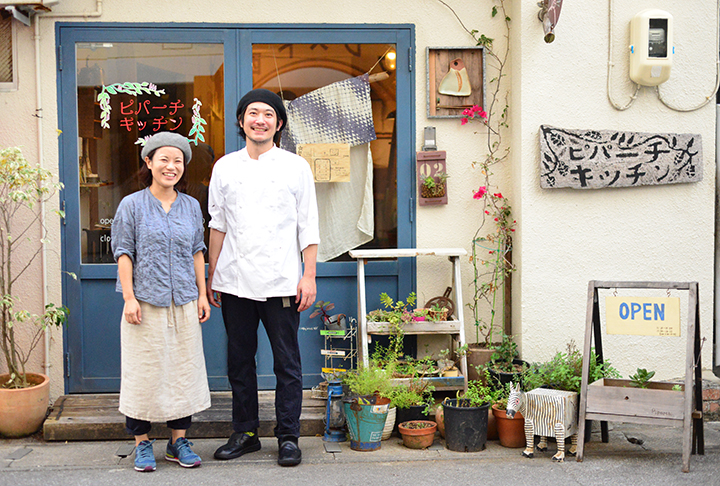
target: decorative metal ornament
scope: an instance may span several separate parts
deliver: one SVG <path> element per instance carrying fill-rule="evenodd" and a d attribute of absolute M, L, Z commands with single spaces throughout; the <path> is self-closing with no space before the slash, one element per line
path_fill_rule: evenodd
<path fill-rule="evenodd" d="M 557 24 L 559 18 L 563 0 L 540 0 L 537 4 L 541 9 L 538 14 L 539 20 L 543 23 L 544 33 L 544 39 L 547 44 L 553 42 L 555 37 L 554 30 Z"/>

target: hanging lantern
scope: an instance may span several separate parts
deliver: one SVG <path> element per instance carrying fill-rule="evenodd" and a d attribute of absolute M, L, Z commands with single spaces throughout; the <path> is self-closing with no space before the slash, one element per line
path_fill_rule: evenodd
<path fill-rule="evenodd" d="M 341 381 L 328 381 L 328 393 L 325 423 L 325 428 L 324 441 L 335 442 L 342 442 L 346 440 L 345 427 L 345 418 L 343 410 L 342 399 L 343 392 Z"/>

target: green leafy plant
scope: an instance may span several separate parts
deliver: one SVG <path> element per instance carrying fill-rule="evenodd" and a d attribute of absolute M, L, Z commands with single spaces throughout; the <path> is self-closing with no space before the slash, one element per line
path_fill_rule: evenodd
<path fill-rule="evenodd" d="M 495 403 L 500 395 L 501 391 L 485 385 L 480 381 L 472 380 L 468 382 L 467 391 L 463 393 L 460 391 L 456 392 L 457 403 L 459 407 L 479 407 L 488 403 Z"/>
<path fill-rule="evenodd" d="M 582 381 L 582 354 L 573 341 L 570 341 L 567 346 L 567 352 L 557 352 L 549 361 L 531 364 L 522 375 L 523 390 L 527 391 L 544 386 L 561 390 L 580 392 Z M 619 372 L 606 360 L 603 364 L 599 364 L 597 355 L 591 350 L 589 373 L 589 384 L 601 378 L 620 378 Z"/>
<path fill-rule="evenodd" d="M 45 240 L 38 240 L 30 236 L 34 226 L 42 221 L 37 206 L 51 198 L 57 190 L 63 189 L 62 183 L 54 182 L 52 173 L 38 166 L 34 167 L 24 158 L 20 149 L 16 147 L 0 150 L 0 307 L 0 329 L 1 333 L 0 346 L 10 377 L 9 381 L 0 384 L 4 388 L 24 388 L 31 386 L 26 378 L 25 367 L 32 353 L 41 341 L 43 333 L 48 328 L 59 328 L 67 321 L 68 309 L 51 303 L 46 304 L 42 314 L 34 314 L 25 309 L 19 310 L 21 299 L 15 292 L 14 285 L 27 278 L 25 274 L 33 262 L 41 253 Z M 29 336 L 26 340 L 27 346 L 23 349 L 15 333 L 28 334 L 21 327 L 30 328 Z M 54 211 L 59 217 L 64 218 L 63 211 Z"/>
<path fill-rule="evenodd" d="M 629 376 L 632 386 L 645 389 L 648 388 L 648 384 L 651 379 L 655 374 L 655 371 L 649 371 L 643 368 L 638 368 L 635 374 Z"/>
<path fill-rule="evenodd" d="M 329 302 L 322 301 L 318 301 L 315 305 L 316 310 L 312 312 L 309 316 L 309 318 L 314 318 L 322 314 L 322 320 L 325 321 L 329 320 L 330 316 L 327 312 L 335 308 L 335 304 L 328 301 Z"/>
<path fill-rule="evenodd" d="M 345 374 L 342 379 L 343 385 L 347 386 L 351 393 L 362 396 L 375 395 L 390 398 L 392 388 L 390 371 L 371 365 L 367 366 L 360 366 L 355 370 L 350 371 Z"/>
<path fill-rule="evenodd" d="M 508 335 L 503 332 L 501 342 L 497 344 L 493 345 L 493 352 L 491 359 L 490 366 L 497 371 L 511 373 L 516 371 L 513 361 L 518 357 L 517 345 L 514 341 L 513 336 Z"/>
<path fill-rule="evenodd" d="M 681 391 L 683 390 L 683 386 L 678 384 L 677 384 L 672 387 L 672 391 Z"/>
<path fill-rule="evenodd" d="M 380 300 L 385 309 L 377 309 L 369 312 L 366 317 L 369 322 L 388 322 L 390 326 L 390 343 L 386 351 L 385 361 L 391 361 L 397 359 L 402 356 L 404 335 L 403 326 L 406 323 L 412 321 L 413 315 L 413 308 L 416 303 L 416 294 L 412 291 L 405 301 L 400 300 L 394 301 L 386 292 L 380 293 Z"/>
<path fill-rule="evenodd" d="M 398 408 L 410 408 L 411 406 L 426 405 L 425 414 L 429 413 L 433 405 L 432 398 L 432 394 L 434 387 L 425 380 L 414 378 L 405 384 L 403 383 L 393 386 L 390 392 L 391 403 Z"/>
<path fill-rule="evenodd" d="M 452 367 L 457 366 L 462 357 L 467 355 L 469 350 L 469 346 L 467 343 L 463 345 L 458 347 L 454 350 L 454 358 L 449 349 L 444 349 L 439 352 L 438 366 L 439 366 L 441 372 Z"/>
<path fill-rule="evenodd" d="M 438 172 L 433 176 L 429 175 L 423 179 L 421 190 L 421 196 L 426 198 L 443 197 L 446 191 L 446 181 L 449 176 L 444 172 Z"/>

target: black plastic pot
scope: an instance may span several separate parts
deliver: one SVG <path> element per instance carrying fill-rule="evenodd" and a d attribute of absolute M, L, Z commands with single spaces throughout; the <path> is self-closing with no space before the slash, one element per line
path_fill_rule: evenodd
<path fill-rule="evenodd" d="M 487 440 L 488 416 L 489 402 L 479 407 L 457 406 L 466 405 L 470 402 L 466 399 L 452 399 L 443 402 L 444 410 L 445 433 L 446 445 L 449 450 L 460 452 L 477 452 L 485 449 Z"/>
<path fill-rule="evenodd" d="M 518 384 L 522 382 L 522 373 L 518 372 L 510 373 L 498 371 L 489 366 L 489 371 L 491 382 L 494 384 L 498 384 L 503 387 L 512 381 L 513 383 Z M 519 359 L 514 359 L 512 364 L 522 365 L 526 367 L 529 366 L 527 362 Z"/>
<path fill-rule="evenodd" d="M 408 408 L 403 408 L 397 407 L 396 412 L 396 420 L 395 425 L 393 431 L 398 434 L 398 424 L 408 421 L 413 420 L 433 420 L 428 416 L 424 412 L 426 405 L 415 405 Z"/>

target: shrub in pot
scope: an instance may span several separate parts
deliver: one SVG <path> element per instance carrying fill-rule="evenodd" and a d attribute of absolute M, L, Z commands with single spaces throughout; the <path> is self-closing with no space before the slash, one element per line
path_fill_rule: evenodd
<path fill-rule="evenodd" d="M 485 449 L 487 439 L 488 411 L 490 404 L 496 401 L 499 393 L 477 381 L 470 381 L 466 392 L 462 395 L 458 394 L 456 399 L 447 399 L 443 402 L 446 445 L 448 449 L 460 452 L 477 452 Z"/>
<path fill-rule="evenodd" d="M 41 206 L 63 187 L 61 183 L 54 183 L 52 173 L 38 166 L 34 167 L 23 157 L 19 148 L 0 149 L 0 265 L 0 293 L 3 297 L 0 303 L 0 347 L 8 373 L 0 375 L 0 434 L 7 436 L 22 436 L 35 432 L 41 425 L 46 413 L 49 400 L 48 376 L 28 372 L 25 367 L 32 353 L 42 340 L 43 334 L 49 328 L 59 328 L 67 319 L 67 308 L 47 303 L 41 313 L 34 313 L 21 307 L 22 303 L 15 286 L 32 278 L 27 272 L 33 262 L 41 253 L 44 241 L 32 237 L 36 226 L 42 223 Z M 40 396 L 29 399 L 28 405 L 18 406 L 25 394 L 39 392 Z M 61 217 L 65 216 L 62 211 L 54 211 Z M 19 335 L 24 335 L 25 339 L 19 339 Z"/>
<path fill-rule="evenodd" d="M 343 399 L 343 407 L 350 437 L 350 449 L 361 451 L 371 451 L 380 449 L 381 441 L 390 403 L 389 395 L 391 388 L 390 373 L 386 370 L 371 365 L 366 367 L 361 367 L 344 375 L 343 384 L 348 391 Z"/>

